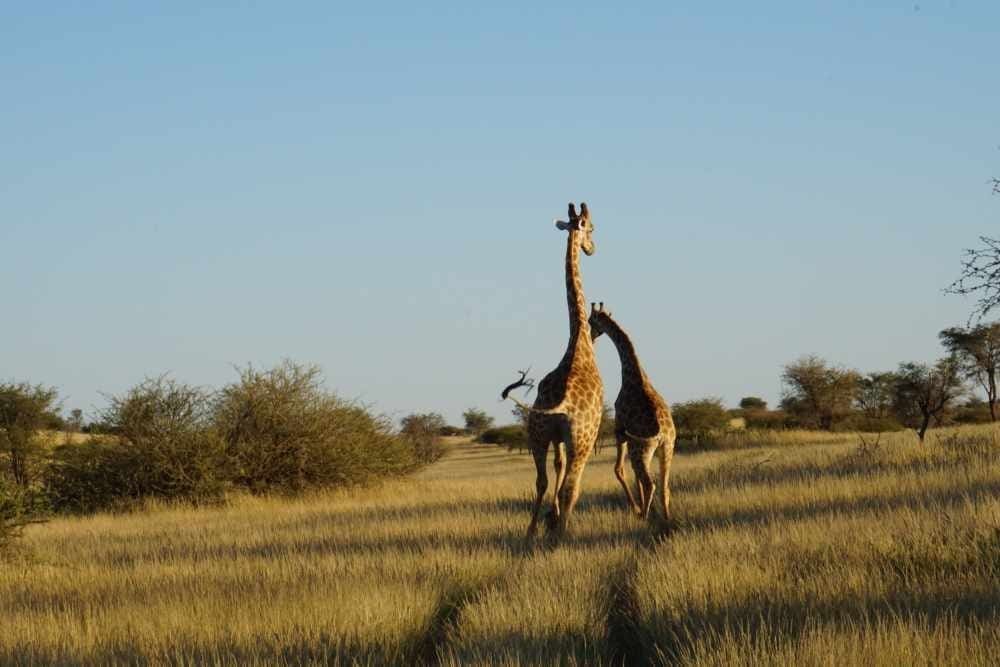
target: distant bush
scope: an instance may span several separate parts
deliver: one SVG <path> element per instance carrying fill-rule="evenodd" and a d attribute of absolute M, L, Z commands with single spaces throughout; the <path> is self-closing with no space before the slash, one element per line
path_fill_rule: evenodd
<path fill-rule="evenodd" d="M 42 458 L 43 448 L 39 432 L 51 423 L 55 416 L 57 394 L 55 390 L 41 385 L 8 382 L 0 384 L 0 476 L 6 476 L 23 489 L 28 488 Z"/>
<path fill-rule="evenodd" d="M 470 408 L 463 412 L 463 417 L 467 431 L 472 434 L 480 434 L 493 426 L 494 418 L 488 415 L 485 411 L 475 408 Z"/>
<path fill-rule="evenodd" d="M 778 410 L 747 410 L 744 414 L 745 425 L 747 429 L 768 430 L 778 430 L 791 427 L 793 422 L 784 411 Z"/>
<path fill-rule="evenodd" d="M 216 402 L 214 420 L 231 466 L 233 482 L 256 493 L 271 491 L 296 491 L 308 488 L 361 483 L 378 477 L 402 473 L 413 468 L 415 461 L 413 449 L 403 438 L 394 435 L 390 421 L 372 414 L 364 407 L 346 402 L 324 389 L 319 369 L 287 361 L 272 369 L 262 372 L 249 367 L 240 371 L 240 380 L 221 389 Z"/>
<path fill-rule="evenodd" d="M 762 398 L 754 396 L 748 396 L 742 398 L 739 403 L 739 408 L 749 411 L 759 411 L 767 409 L 767 402 Z"/>
<path fill-rule="evenodd" d="M 440 459 L 444 454 L 446 450 L 441 440 L 441 431 L 447 426 L 443 416 L 438 413 L 410 414 L 401 420 L 401 427 L 400 434 L 412 448 L 416 461 L 422 464 L 432 463 Z"/>
<path fill-rule="evenodd" d="M 884 416 L 881 417 L 865 415 L 864 413 L 856 412 L 845 417 L 834 424 L 832 430 L 836 432 L 861 432 L 870 433 L 893 432 L 904 430 L 906 428 L 891 416 Z"/>
<path fill-rule="evenodd" d="M 121 444 L 117 439 L 95 437 L 79 444 L 66 444 L 58 447 L 52 452 L 49 467 L 44 477 L 45 495 L 55 511 L 82 513 L 106 510 L 124 509 L 146 495 L 142 459 L 135 450 Z"/>
<path fill-rule="evenodd" d="M 951 420 L 959 424 L 975 424 L 990 423 L 992 420 L 988 403 L 978 398 L 974 398 L 969 400 L 964 404 L 955 408 L 951 416 Z"/>
<path fill-rule="evenodd" d="M 27 524 L 38 521 L 46 512 L 42 497 L 34 490 L 27 490 L 0 477 L 0 555 L 1 557 Z"/>
<path fill-rule="evenodd" d="M 506 446 L 509 450 L 526 448 L 528 444 L 526 431 L 524 426 L 517 424 L 491 428 L 483 432 L 480 436 L 479 441 L 486 444 L 497 444 L 502 446 Z"/>
<path fill-rule="evenodd" d="M 678 438 L 685 440 L 696 440 L 704 438 L 714 431 L 724 430 L 728 425 L 730 417 L 720 398 L 711 397 L 674 404 L 671 409 L 673 420 L 678 432 Z"/>
<path fill-rule="evenodd" d="M 19 530 L 23 526 L 25 513 L 22 498 L 23 491 L 6 482 L 3 478 L 0 478 L 0 554 L 8 546 Z"/>
<path fill-rule="evenodd" d="M 224 443 L 212 423 L 210 396 L 202 390 L 161 377 L 147 380 L 118 397 L 113 397 L 101 420 L 114 435 L 91 439 L 86 443 L 60 446 L 53 452 L 44 483 L 47 494 L 54 508 L 71 511 L 92 511 L 119 507 L 141 498 L 152 497 L 202 502 L 220 499 L 225 488 L 227 475 Z"/>
<path fill-rule="evenodd" d="M 439 435 L 447 437 L 460 436 L 465 435 L 465 429 L 447 424 L 439 429 Z"/>

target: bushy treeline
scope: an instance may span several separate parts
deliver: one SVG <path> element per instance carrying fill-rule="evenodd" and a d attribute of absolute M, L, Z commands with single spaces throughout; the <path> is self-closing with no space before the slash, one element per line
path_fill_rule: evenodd
<path fill-rule="evenodd" d="M 739 414 L 750 429 L 814 429 L 830 431 L 890 431 L 913 428 L 921 441 L 930 427 L 954 424 L 970 424 L 996 421 L 998 400 L 997 377 L 1000 366 L 1000 323 L 981 323 L 969 328 L 953 327 L 942 331 L 937 335 L 947 355 L 931 363 L 909 361 L 900 363 L 895 370 L 864 373 L 854 369 L 833 365 L 814 355 L 805 356 L 784 366 L 782 376 L 783 391 L 779 410 L 768 410 L 765 402 L 756 397 L 746 397 L 741 401 Z M 976 390 L 981 391 L 986 400 L 973 395 Z"/>
<path fill-rule="evenodd" d="M 405 473 L 442 455 L 437 436 L 444 423 L 409 420 L 398 433 L 388 419 L 325 389 L 319 369 L 286 361 L 270 370 L 240 369 L 238 379 L 215 392 L 164 377 L 150 378 L 122 394 L 111 398 L 85 442 L 47 446 L 40 435 L 54 409 L 55 391 L 23 384 L 0 384 L 0 526 L 12 527 L 25 516 L 24 493 L 43 500 L 54 511 L 83 512 L 127 507 L 140 499 L 151 498 L 209 503 L 219 501 L 229 489 L 242 489 L 252 493 L 295 493 L 310 489 L 358 484 Z"/>

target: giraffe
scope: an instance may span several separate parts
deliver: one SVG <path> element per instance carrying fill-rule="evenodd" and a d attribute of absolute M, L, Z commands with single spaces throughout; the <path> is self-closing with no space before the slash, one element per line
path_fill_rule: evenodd
<path fill-rule="evenodd" d="M 512 397 L 514 401 L 528 412 L 527 433 L 536 468 L 536 495 L 527 537 L 532 539 L 537 533 L 541 507 L 548 488 L 546 461 L 549 446 L 554 445 L 554 465 L 555 481 L 551 515 L 548 522 L 557 535 L 565 532 L 569 517 L 579 497 L 581 476 L 596 441 L 602 415 L 603 397 L 603 384 L 597 367 L 579 266 L 580 250 L 590 257 L 596 249 L 591 235 L 594 229 L 586 203 L 581 203 L 579 216 L 571 202 L 568 206 L 569 222 L 556 221 L 557 228 L 568 233 L 565 261 L 565 275 L 570 335 L 566 350 L 558 366 L 544 377 L 539 384 L 534 405 L 530 407 Z M 510 389 L 524 384 L 523 379 L 504 390 L 503 398 L 507 398 Z"/>
<path fill-rule="evenodd" d="M 615 473 L 625 492 L 629 505 L 643 518 L 649 517 L 655 485 L 650 472 L 650 463 L 655 451 L 659 453 L 661 509 L 665 520 L 669 520 L 669 469 L 673 454 L 676 432 L 668 405 L 655 389 L 642 368 L 632 342 L 628 335 L 613 318 L 602 302 L 599 306 L 592 303 L 589 321 L 593 340 L 606 333 L 616 347 L 620 358 L 622 378 L 620 391 L 615 402 L 615 436 L 618 450 Z M 639 492 L 639 502 L 636 501 L 624 478 L 624 461 L 627 451 L 636 477 L 636 485 Z"/>

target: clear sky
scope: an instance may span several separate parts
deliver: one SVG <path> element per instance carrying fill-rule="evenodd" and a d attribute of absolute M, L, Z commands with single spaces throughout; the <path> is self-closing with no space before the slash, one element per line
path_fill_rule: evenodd
<path fill-rule="evenodd" d="M 669 402 L 718 394 L 731 405 L 749 393 L 777 401 L 781 365 L 809 352 L 867 372 L 940 356 L 937 331 L 966 321 L 972 302 L 940 292 L 958 273 L 961 249 L 998 230 L 1000 203 L 986 183 L 1000 172 L 1000 4 L 992 0 L 832 2 L 510 3 L 489 10 L 472 3 L 159 3 L 4 3 L 0 8 L 0 376 L 57 386 L 68 408 L 91 410 L 146 376 L 169 372 L 182 381 L 216 387 L 234 378 L 233 364 L 267 366 L 286 358 L 322 365 L 331 388 L 397 418 L 412 411 L 439 411 L 456 424 L 465 407 L 478 406 L 507 421 L 498 391 L 529 363 L 539 378 L 559 361 L 568 337 L 563 277 L 564 234 L 551 225 L 570 200 L 590 203 L 598 252 L 582 262 L 587 299 L 604 301 L 633 337 L 648 372 Z M 606 340 L 598 349 L 609 401 L 618 389 L 617 356 Z"/>

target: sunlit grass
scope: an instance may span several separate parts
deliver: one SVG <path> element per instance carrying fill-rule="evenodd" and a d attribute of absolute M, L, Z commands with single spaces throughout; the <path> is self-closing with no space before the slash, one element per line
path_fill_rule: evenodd
<path fill-rule="evenodd" d="M 674 525 L 668 538 L 628 515 L 611 471 L 612 449 L 605 449 L 589 464 L 571 533 L 561 544 L 523 542 L 534 475 L 530 457 L 480 445 L 458 445 L 446 460 L 405 481 L 296 499 L 236 497 L 223 507 L 151 506 L 141 512 L 55 520 L 26 530 L 23 547 L 0 568 L 0 664 L 406 664 L 437 661 L 446 664 L 606 664 L 627 654 L 653 662 L 695 664 L 988 664 L 1000 650 L 1000 432 L 990 426 L 933 432 L 922 446 L 908 433 L 883 436 L 875 449 L 849 434 L 803 436 L 797 447 L 784 442 L 675 456 L 672 478 Z"/>

